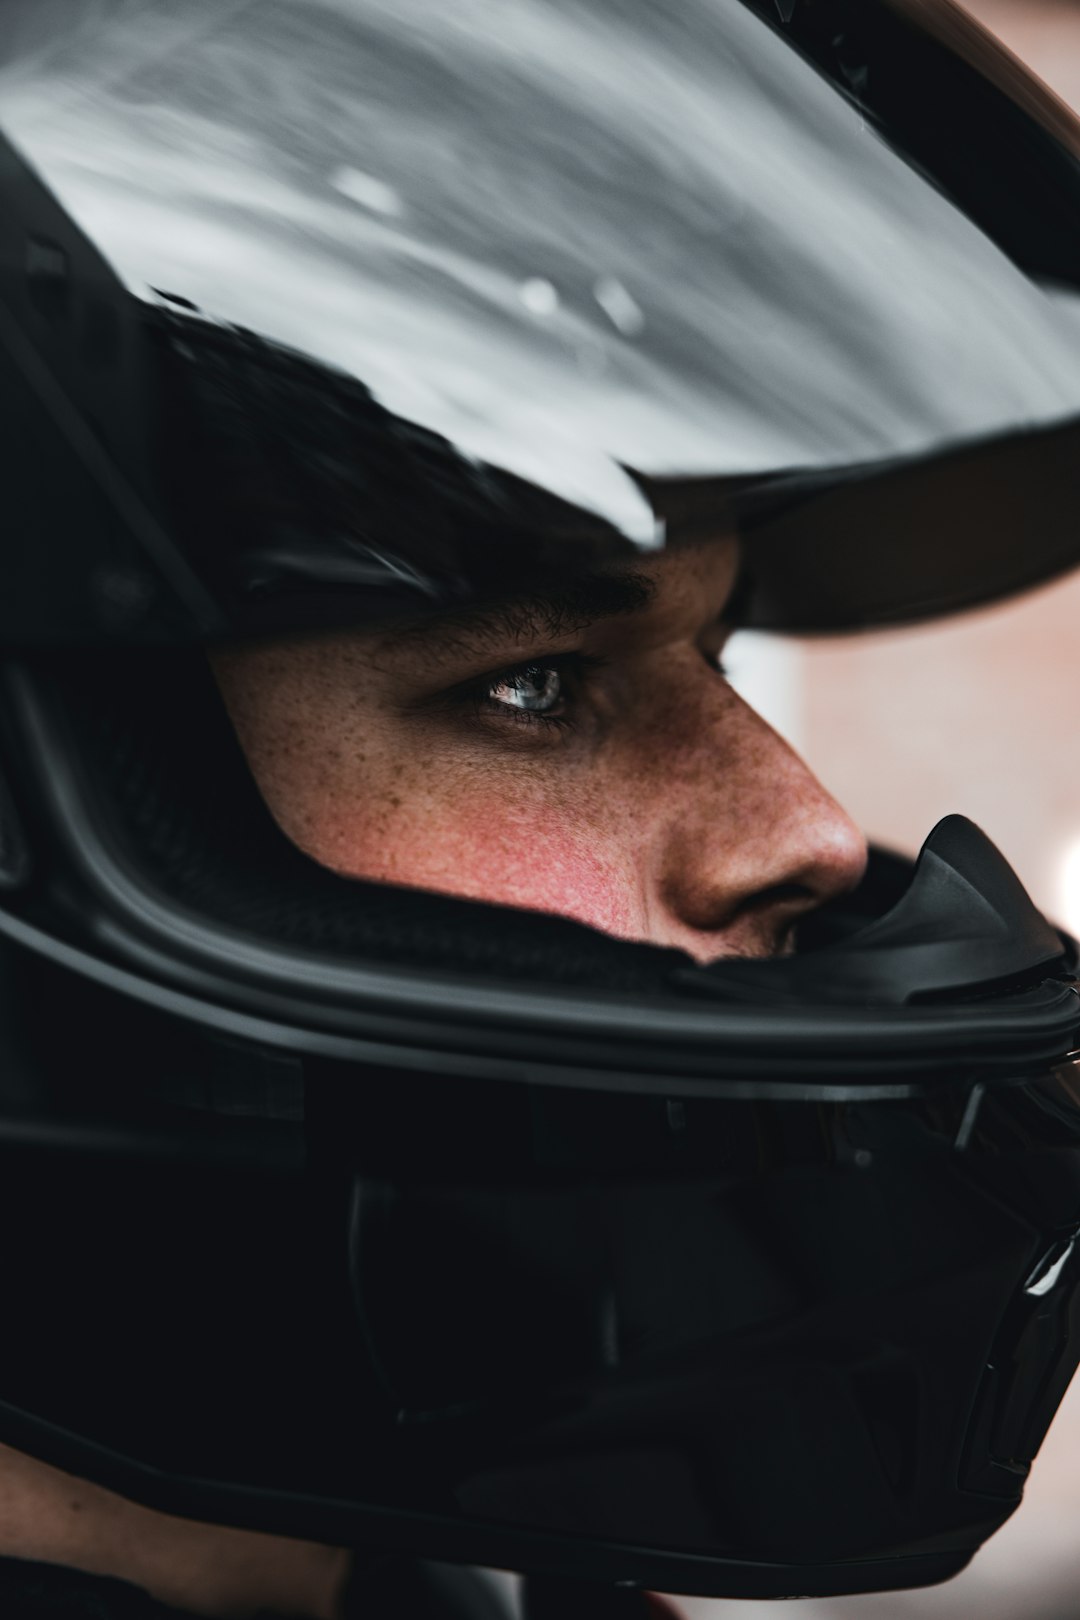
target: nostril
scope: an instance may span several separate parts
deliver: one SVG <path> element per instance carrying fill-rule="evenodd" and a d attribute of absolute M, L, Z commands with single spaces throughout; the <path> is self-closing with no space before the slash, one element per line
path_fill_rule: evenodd
<path fill-rule="evenodd" d="M 801 883 L 783 882 L 766 887 L 748 896 L 733 912 L 734 917 L 777 908 L 797 906 L 801 909 L 818 903 L 818 897 L 810 887 Z"/>
<path fill-rule="evenodd" d="M 791 882 L 783 882 L 768 886 L 748 896 L 732 913 L 732 933 L 745 935 L 740 944 L 740 954 L 771 956 L 789 955 L 796 949 L 796 927 L 820 902 L 820 897 L 807 885 Z"/>

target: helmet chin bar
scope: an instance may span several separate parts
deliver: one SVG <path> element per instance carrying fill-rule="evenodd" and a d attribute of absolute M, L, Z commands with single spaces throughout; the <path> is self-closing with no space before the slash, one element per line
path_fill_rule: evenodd
<path fill-rule="evenodd" d="M 9 1230 L 30 1234 L 4 1261 L 10 1328 L 0 1349 L 4 1439 L 169 1512 L 584 1581 L 746 1597 L 837 1593 L 922 1584 L 952 1575 L 1017 1504 L 1027 1469 L 1077 1359 L 1075 1230 L 1080 1219 L 1080 1088 L 1069 1062 L 1010 1077 L 938 1076 L 914 1096 L 837 1102 L 699 1097 L 690 1081 L 654 1097 L 463 1079 L 321 1058 L 291 1059 L 161 1014 L 117 1020 L 117 997 L 25 956 L 13 979 L 34 1003 L 66 1006 L 67 1025 L 24 1030 L 22 1109 L 8 1101 L 0 1131 L 0 1205 Z M 539 1586 L 534 1609 L 553 1603 L 556 1584 Z"/>
<path fill-rule="evenodd" d="M 10 1327 L 0 1352 L 3 1439 L 159 1508 L 204 1519 L 589 1581 L 742 1597 L 837 1593 L 922 1584 L 953 1574 L 1017 1504 L 1028 1467 L 1077 1359 L 1078 1090 L 1073 1066 L 977 1091 L 947 1084 L 928 1097 L 846 1105 L 650 1098 L 460 1082 L 316 1060 L 304 1065 L 304 1121 L 172 1109 L 187 1131 L 186 1151 L 157 1161 L 96 1142 L 32 1143 L 8 1107 L 0 1147 L 0 1208 L 11 1229 L 29 1234 L 4 1260 Z M 209 1091 L 213 1065 L 259 1092 L 261 1055 L 173 1029 L 178 1072 L 200 1054 Z M 111 1046 L 111 1109 L 146 1129 L 171 1111 L 144 1094 L 117 1041 Z M 88 1074 L 55 1031 L 52 1082 L 72 1100 Z M 101 1052 L 109 1011 L 75 1004 L 85 1049 Z M 274 1127 L 296 1156 L 260 1151 Z M 58 990 L 55 975 L 28 973 L 24 987 Z M 141 1032 L 159 1051 L 169 1020 Z"/>

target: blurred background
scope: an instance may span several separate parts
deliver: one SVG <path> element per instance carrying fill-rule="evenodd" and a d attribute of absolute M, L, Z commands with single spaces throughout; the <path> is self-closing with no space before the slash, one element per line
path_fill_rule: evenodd
<path fill-rule="evenodd" d="M 913 853 L 938 818 L 959 810 L 978 822 L 1003 849 L 1044 911 L 1080 934 L 1080 750 L 1074 740 L 1074 715 L 1080 683 L 1080 574 L 1000 607 L 924 629 L 791 645 L 747 635 L 734 638 L 730 661 L 733 679 L 802 753 L 873 839 Z M 920 1593 L 791 1602 L 783 1607 L 784 1620 L 1055 1620 L 1080 1618 L 1080 1384 L 1077 1380 L 1043 1446 L 1021 1509 L 955 1582 Z M 1080 112 L 1080 0 L 969 0 L 967 8 L 1066 101 Z M 685 1601 L 687 1620 L 748 1620 L 778 1612 L 765 1603 Z"/>

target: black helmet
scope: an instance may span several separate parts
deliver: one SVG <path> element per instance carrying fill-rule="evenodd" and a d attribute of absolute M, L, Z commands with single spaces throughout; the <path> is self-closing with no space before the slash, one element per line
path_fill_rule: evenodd
<path fill-rule="evenodd" d="M 1080 1123 L 1074 947 L 1041 918 L 994 846 L 959 816 L 938 825 L 915 866 L 877 851 L 855 895 L 821 911 L 794 958 L 707 964 L 554 917 L 338 877 L 299 854 L 261 804 L 198 651 L 201 643 L 440 611 L 738 523 L 745 538 L 745 622 L 787 629 L 853 628 L 947 611 L 1012 591 L 1074 565 L 1080 369 L 1077 137 L 1067 114 L 953 7 L 886 0 L 688 0 L 680 6 L 345 0 L 68 6 L 9 3 L 0 91 L 0 411 L 9 515 L 0 556 L 0 1203 L 8 1225 L 0 1372 L 0 1439 L 155 1506 L 195 1517 L 560 1577 L 737 1596 L 848 1592 L 944 1579 L 1007 1517 L 1074 1365 Z"/>

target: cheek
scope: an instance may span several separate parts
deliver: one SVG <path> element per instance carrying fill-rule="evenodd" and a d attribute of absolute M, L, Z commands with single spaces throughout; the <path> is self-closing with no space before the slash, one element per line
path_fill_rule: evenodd
<path fill-rule="evenodd" d="M 703 769 L 700 719 L 694 715 L 694 748 L 686 734 L 692 704 L 638 704 L 631 744 L 610 742 L 600 752 L 499 746 L 447 736 L 442 726 L 416 727 L 369 703 L 349 701 L 347 693 L 366 690 L 363 670 L 329 681 L 323 666 L 330 654 L 321 648 L 322 662 L 310 673 L 283 658 L 281 672 L 264 658 L 252 680 L 223 680 L 229 707 L 264 797 L 283 831 L 313 859 L 342 874 L 566 915 L 614 935 L 641 939 L 650 935 L 649 862 L 656 836 L 675 821 L 688 792 L 701 799 Z M 714 792 L 710 798 L 712 823 L 721 817 Z"/>
<path fill-rule="evenodd" d="M 462 771 L 433 758 L 424 769 L 399 765 L 369 772 L 364 786 L 353 793 L 314 795 L 300 842 L 318 859 L 342 873 L 565 915 L 613 934 L 640 936 L 644 911 L 636 862 L 637 831 L 611 810 L 620 800 L 594 782 L 585 787 L 531 776 L 523 769 Z"/>

